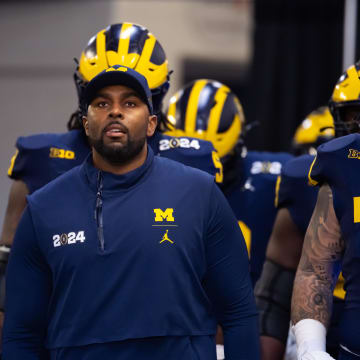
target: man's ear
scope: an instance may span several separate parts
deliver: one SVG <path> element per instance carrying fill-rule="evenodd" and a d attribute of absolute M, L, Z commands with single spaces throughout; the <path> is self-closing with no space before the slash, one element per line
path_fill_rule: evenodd
<path fill-rule="evenodd" d="M 88 137 L 88 121 L 87 116 L 83 115 L 85 116 L 82 116 L 82 121 L 85 132 Z"/>
<path fill-rule="evenodd" d="M 157 124 L 157 116 L 155 115 L 149 115 L 148 125 L 147 132 L 147 136 L 150 137 L 154 134 Z"/>

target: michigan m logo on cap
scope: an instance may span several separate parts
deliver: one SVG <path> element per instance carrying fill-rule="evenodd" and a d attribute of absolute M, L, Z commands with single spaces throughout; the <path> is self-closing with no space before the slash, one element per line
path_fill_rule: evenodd
<path fill-rule="evenodd" d="M 116 68 L 112 67 L 109 68 L 105 70 L 105 72 L 114 71 L 121 71 L 125 72 L 129 70 L 125 67 L 122 67 L 120 66 Z"/>

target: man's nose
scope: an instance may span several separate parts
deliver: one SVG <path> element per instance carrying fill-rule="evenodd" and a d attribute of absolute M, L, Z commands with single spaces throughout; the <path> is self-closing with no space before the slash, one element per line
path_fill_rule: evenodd
<path fill-rule="evenodd" d="M 110 111 L 109 116 L 113 118 L 122 118 L 123 114 L 122 109 L 120 104 L 116 103 L 114 103 L 111 108 Z"/>

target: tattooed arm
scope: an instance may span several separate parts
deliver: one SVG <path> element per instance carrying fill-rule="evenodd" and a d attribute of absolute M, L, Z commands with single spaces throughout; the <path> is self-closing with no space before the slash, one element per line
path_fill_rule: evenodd
<path fill-rule="evenodd" d="M 344 243 L 341 235 L 339 223 L 334 210 L 332 191 L 328 185 L 323 185 L 319 191 L 317 203 L 308 228 L 306 233 L 301 257 L 295 279 L 292 300 L 292 313 L 291 315 L 298 347 L 300 355 L 310 352 L 324 353 L 325 349 L 325 340 L 326 330 L 330 321 L 332 306 L 332 292 L 337 278 L 333 276 L 334 272 L 333 270 L 335 263 L 341 259 L 344 248 Z"/>

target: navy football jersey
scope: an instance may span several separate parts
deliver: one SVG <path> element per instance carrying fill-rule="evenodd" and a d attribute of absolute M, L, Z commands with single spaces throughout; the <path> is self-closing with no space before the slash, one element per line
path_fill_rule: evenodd
<path fill-rule="evenodd" d="M 12 159 L 8 174 L 10 178 L 24 181 L 31 193 L 38 189 L 67 171 L 83 162 L 90 150 L 86 137 L 83 131 L 79 130 L 74 130 L 65 133 L 55 134 L 46 133 L 24 137 L 19 137 L 16 143 L 17 152 Z M 186 165 L 206 171 L 212 175 L 216 176 L 217 183 L 222 181 L 222 167 L 217 154 L 210 142 L 191 138 L 175 138 L 156 132 L 153 137 L 148 140 L 155 154 L 176 160 Z"/>
<path fill-rule="evenodd" d="M 345 241 L 345 250 L 342 261 L 342 270 L 345 280 L 345 288 L 346 292 L 345 301 L 345 308 L 342 317 L 340 329 L 340 340 L 341 344 L 360 354 L 360 346 L 359 342 L 360 336 L 360 246 L 360 168 L 360 134 L 352 134 L 338 138 L 321 145 L 318 149 L 318 153 L 310 169 L 309 178 L 313 185 L 328 183 L 332 190 L 334 207 L 337 218 L 340 224 L 342 236 Z"/>
<path fill-rule="evenodd" d="M 236 216 L 246 241 L 250 257 L 250 269 L 253 286 L 260 276 L 265 257 L 266 247 L 271 234 L 272 228 L 276 213 L 276 209 L 274 203 L 276 178 L 280 173 L 283 164 L 293 157 L 292 155 L 284 153 L 273 153 L 249 151 L 246 157 L 239 160 L 238 166 L 239 182 L 224 190 L 224 193 L 230 204 Z"/>

